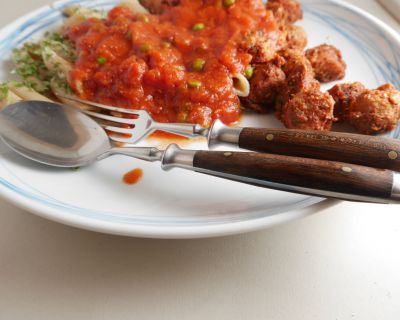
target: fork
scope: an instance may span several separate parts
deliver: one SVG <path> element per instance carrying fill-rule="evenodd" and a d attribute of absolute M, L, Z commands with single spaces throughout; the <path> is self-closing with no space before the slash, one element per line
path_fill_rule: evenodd
<path fill-rule="evenodd" d="M 214 148 L 221 146 L 237 147 L 253 151 L 266 153 L 324 160 L 338 161 L 391 170 L 400 171 L 400 141 L 395 139 L 357 134 L 334 132 L 324 132 L 284 129 L 258 128 L 246 128 L 225 126 L 220 120 L 216 120 L 211 128 L 205 128 L 197 124 L 161 123 L 154 121 L 147 111 L 118 108 L 90 101 L 67 95 L 59 95 L 69 100 L 98 108 L 90 110 L 81 110 L 92 117 L 107 122 L 101 124 L 108 132 L 130 135 L 125 137 L 109 136 L 112 141 L 129 144 L 137 143 L 155 131 L 160 130 L 188 137 L 202 136 L 207 138 L 209 147 Z M 132 126 L 130 128 L 122 128 L 115 125 L 116 124 Z M 109 112 L 113 115 L 101 113 L 102 109 Z M 124 115 L 135 118 L 124 118 Z"/>
<path fill-rule="evenodd" d="M 104 121 L 101 124 L 106 131 L 113 133 L 129 135 L 129 137 L 109 136 L 112 141 L 123 143 L 136 144 L 152 133 L 158 130 L 172 133 L 188 137 L 202 136 L 207 137 L 210 130 L 197 124 L 171 123 L 162 123 L 154 121 L 147 111 L 143 110 L 135 110 L 115 107 L 81 99 L 80 98 L 68 95 L 58 94 L 58 96 L 72 101 L 98 108 L 98 110 L 94 109 L 80 110 L 91 117 Z M 129 128 L 124 128 L 110 124 L 112 123 L 132 126 Z M 111 115 L 101 113 L 101 110 L 109 111 Z M 124 115 L 126 115 L 135 118 L 125 118 Z"/>

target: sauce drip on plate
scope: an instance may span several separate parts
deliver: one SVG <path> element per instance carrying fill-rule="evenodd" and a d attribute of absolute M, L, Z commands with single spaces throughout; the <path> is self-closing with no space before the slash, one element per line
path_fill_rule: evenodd
<path fill-rule="evenodd" d="M 143 170 L 138 168 L 129 172 L 124 175 L 123 180 L 125 184 L 132 185 L 136 184 L 142 179 L 143 175 Z"/>
<path fill-rule="evenodd" d="M 238 0 L 228 7 L 222 0 L 182 0 L 179 6 L 170 8 L 162 15 L 134 14 L 126 7 L 118 6 L 111 10 L 105 20 L 90 19 L 77 26 L 69 27 L 64 33 L 75 45 L 78 57 L 69 79 L 71 87 L 82 98 L 120 107 L 147 110 L 155 120 L 162 122 L 180 122 L 197 123 L 207 127 L 211 125 L 213 120 L 220 119 L 227 124 L 233 124 L 239 120 L 241 111 L 239 98 L 236 94 L 232 77 L 239 73 L 244 74 L 252 59 L 251 55 L 239 47 L 244 37 L 250 30 L 261 30 L 270 34 L 272 43 L 277 37 L 278 27 L 270 11 L 267 11 L 262 1 L 246 0 Z"/>

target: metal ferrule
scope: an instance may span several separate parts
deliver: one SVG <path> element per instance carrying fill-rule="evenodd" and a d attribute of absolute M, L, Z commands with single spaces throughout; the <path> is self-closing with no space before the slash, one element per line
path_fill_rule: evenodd
<path fill-rule="evenodd" d="M 151 126 L 151 130 L 153 131 L 157 130 L 161 130 L 189 137 L 194 137 L 199 135 L 207 137 L 208 133 L 208 129 L 204 128 L 201 126 L 197 124 L 172 123 L 153 123 Z"/>
<path fill-rule="evenodd" d="M 176 144 L 172 144 L 165 150 L 161 161 L 161 165 L 163 170 L 168 171 L 174 168 L 181 168 L 190 170 L 194 170 L 193 161 L 194 163 L 194 157 L 197 151 L 187 150 L 180 149 Z"/>
<path fill-rule="evenodd" d="M 210 149 L 212 149 L 221 146 L 225 146 L 230 147 L 239 145 L 239 140 L 240 134 L 243 128 L 235 127 L 231 127 L 225 126 L 220 120 L 216 120 L 210 130 L 208 138 L 208 145 Z"/>
<path fill-rule="evenodd" d="M 400 173 L 393 173 L 393 183 L 392 196 L 392 200 L 399 202 L 400 202 Z"/>

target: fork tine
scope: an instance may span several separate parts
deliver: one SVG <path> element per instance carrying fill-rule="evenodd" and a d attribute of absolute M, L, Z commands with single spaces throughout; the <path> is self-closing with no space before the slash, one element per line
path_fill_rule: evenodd
<path fill-rule="evenodd" d="M 103 128 L 106 130 L 111 132 L 124 134 L 128 134 L 132 135 L 132 131 L 134 130 L 127 128 L 123 128 L 111 126 L 104 126 Z"/>
<path fill-rule="evenodd" d="M 121 112 L 122 113 L 136 115 L 140 115 L 144 114 L 142 110 L 137 110 L 127 109 L 115 107 L 110 106 L 94 102 L 78 98 L 78 97 L 67 95 L 62 94 L 58 94 L 60 97 L 73 101 L 81 103 L 111 111 Z"/>
<path fill-rule="evenodd" d="M 132 138 L 123 138 L 110 135 L 109 134 L 109 139 L 112 141 L 120 143 L 129 144 L 127 143 L 131 144 L 135 142 L 135 141 L 132 140 Z"/>
<path fill-rule="evenodd" d="M 133 125 L 135 124 L 135 119 L 130 119 L 122 118 L 111 116 L 106 115 L 94 112 L 88 111 L 82 111 L 86 114 L 92 117 L 117 123 Z"/>

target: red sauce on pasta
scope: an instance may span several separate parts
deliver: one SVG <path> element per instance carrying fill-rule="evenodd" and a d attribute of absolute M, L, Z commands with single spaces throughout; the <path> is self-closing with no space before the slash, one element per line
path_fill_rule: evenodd
<path fill-rule="evenodd" d="M 247 0 L 236 0 L 232 6 L 225 6 L 221 0 L 196 1 L 192 0 L 182 0 L 180 5 L 170 9 L 162 15 L 152 15 L 134 14 L 126 7 L 118 6 L 111 10 L 105 20 L 91 19 L 77 26 L 69 28 L 64 34 L 76 45 L 78 57 L 74 69 L 70 75 L 70 83 L 75 92 L 83 98 L 121 107 L 147 110 L 159 122 L 183 122 L 198 123 L 208 127 L 217 117 L 227 124 L 236 123 L 240 117 L 240 101 L 234 90 L 232 75 L 243 72 L 251 62 L 252 56 L 239 49 L 239 44 L 248 30 L 265 30 L 272 34 L 278 30 L 274 20 L 261 1 Z"/>

